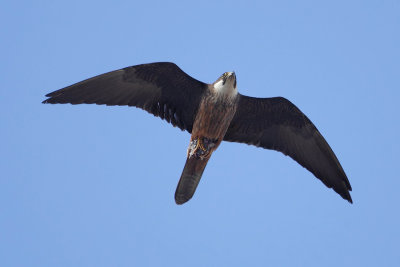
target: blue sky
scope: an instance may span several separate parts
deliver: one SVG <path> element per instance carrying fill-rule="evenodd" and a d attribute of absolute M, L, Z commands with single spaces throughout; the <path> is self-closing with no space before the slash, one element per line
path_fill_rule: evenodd
<path fill-rule="evenodd" d="M 400 83 L 400 2 L 381 1 L 253 1 L 4 1 L 0 10 L 0 102 L 0 170 L 0 266 L 400 266 L 399 159 L 398 155 L 400 130 L 398 102 Z M 85 105 L 42 105 L 45 94 L 95 75 L 123 67 L 156 61 L 173 61 L 194 78 L 211 83 L 224 72 L 233 70 L 237 73 L 239 91 L 243 94 L 261 97 L 284 96 L 297 105 L 316 125 L 336 153 L 352 184 L 354 205 L 350 205 L 291 159 L 279 153 L 241 144 L 223 143 L 209 162 L 194 198 L 184 206 L 177 206 L 172 198 L 184 164 L 190 135 L 137 108 Z"/>

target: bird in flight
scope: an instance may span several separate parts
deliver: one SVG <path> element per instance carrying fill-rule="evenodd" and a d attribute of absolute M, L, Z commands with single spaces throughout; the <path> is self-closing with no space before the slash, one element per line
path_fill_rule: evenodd
<path fill-rule="evenodd" d="M 331 188 L 343 198 L 352 203 L 350 183 L 343 169 L 334 153 L 324 138 L 310 120 L 293 104 L 288 100 L 282 97 L 260 98 L 249 97 L 238 93 L 236 76 L 234 72 L 226 72 L 211 84 L 204 83 L 193 78 L 180 69 L 176 64 L 167 62 L 158 62 L 133 66 L 102 74 L 53 92 L 46 95 L 47 99 L 41 103 L 97 104 L 102 105 L 134 106 L 143 109 L 152 114 L 191 134 L 186 162 L 175 193 L 175 200 L 177 204 L 183 204 L 192 198 L 198 185 L 208 161 L 213 153 L 223 141 L 244 143 L 255 146 L 278 151 L 289 156 L 321 180 L 327 187 Z"/>

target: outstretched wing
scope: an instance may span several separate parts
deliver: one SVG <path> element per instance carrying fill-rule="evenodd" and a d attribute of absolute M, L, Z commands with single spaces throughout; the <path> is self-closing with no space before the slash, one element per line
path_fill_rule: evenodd
<path fill-rule="evenodd" d="M 296 106 L 286 99 L 281 97 L 269 98 L 256 98 L 240 95 L 237 111 L 224 138 L 225 141 L 245 143 L 256 146 L 279 151 L 289 156 L 311 172 L 324 183 L 327 187 L 331 188 L 345 199 L 352 203 L 350 194 L 351 186 L 347 177 L 337 158 L 328 144 L 314 125 Z"/>
<path fill-rule="evenodd" d="M 134 106 L 145 110 L 167 121 L 183 130 L 186 130 L 191 133 L 195 117 L 200 101 L 202 95 L 206 89 L 207 85 L 193 78 L 184 72 L 174 63 L 160 62 L 133 66 L 103 74 L 83 81 L 45 95 L 50 98 L 43 101 L 43 103 L 99 104 L 112 105 L 120 105 Z"/>

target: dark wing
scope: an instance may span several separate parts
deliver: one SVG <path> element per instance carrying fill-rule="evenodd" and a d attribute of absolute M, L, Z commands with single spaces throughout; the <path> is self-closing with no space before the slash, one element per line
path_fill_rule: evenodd
<path fill-rule="evenodd" d="M 151 113 L 164 119 L 183 130 L 187 130 L 191 134 L 193 123 L 202 94 L 206 90 L 207 84 L 201 82 L 188 75 L 173 63 L 162 62 L 156 63 L 138 65 L 125 68 L 100 75 L 45 95 L 50 98 L 43 101 L 43 103 L 55 103 L 88 104 L 123 105 L 139 107 Z"/>
<path fill-rule="evenodd" d="M 245 143 L 256 146 L 279 151 L 289 156 L 311 172 L 324 183 L 327 187 L 332 188 L 345 199 L 352 203 L 350 194 L 351 186 L 347 177 L 337 158 L 328 144 L 314 125 L 296 106 L 286 99 L 281 97 L 271 98 L 256 98 L 240 95 L 237 111 L 223 140 L 227 141 Z"/>

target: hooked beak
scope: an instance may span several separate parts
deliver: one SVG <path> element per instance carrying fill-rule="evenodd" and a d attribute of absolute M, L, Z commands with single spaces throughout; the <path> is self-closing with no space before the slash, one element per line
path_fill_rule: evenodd
<path fill-rule="evenodd" d="M 228 79 L 234 79 L 236 84 L 236 76 L 234 71 L 226 73 L 229 75 L 226 75 L 223 79 L 223 84 L 225 84 Z"/>

